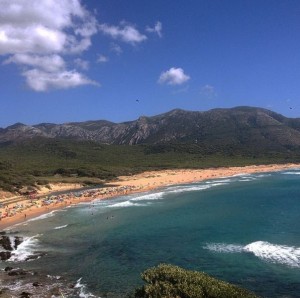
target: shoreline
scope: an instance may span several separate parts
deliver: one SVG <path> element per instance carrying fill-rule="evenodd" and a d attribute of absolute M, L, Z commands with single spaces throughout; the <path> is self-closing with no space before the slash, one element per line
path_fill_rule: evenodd
<path fill-rule="evenodd" d="M 120 196 L 151 191 L 159 188 L 173 185 L 194 183 L 206 180 L 229 177 L 236 175 L 283 171 L 284 170 L 300 168 L 300 164 L 272 164 L 270 165 L 257 165 L 238 167 L 228 167 L 201 169 L 180 169 L 156 171 L 150 171 L 130 176 L 120 176 L 114 181 L 107 183 L 102 187 L 88 190 L 84 190 L 77 184 L 75 188 L 73 184 L 68 185 L 69 189 L 64 185 L 64 191 L 70 191 L 65 194 L 54 196 L 51 193 L 39 194 L 37 199 L 20 198 L 20 201 L 11 203 L 4 207 L 0 208 L 0 212 L 13 215 L 1 219 L 0 224 L 0 230 L 6 229 L 12 226 L 51 212 L 84 202 L 90 202 L 96 199 L 100 200 L 107 199 L 112 199 Z M 57 190 L 53 190 L 55 193 Z"/>

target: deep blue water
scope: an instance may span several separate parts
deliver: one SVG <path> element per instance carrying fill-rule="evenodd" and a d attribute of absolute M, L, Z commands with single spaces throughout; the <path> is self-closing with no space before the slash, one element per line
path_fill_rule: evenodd
<path fill-rule="evenodd" d="M 96 296 L 123 297 L 134 288 L 141 284 L 140 273 L 145 269 L 163 262 L 178 265 L 188 269 L 203 271 L 215 277 L 247 288 L 264 297 L 300 297 L 300 170 L 279 173 L 244 175 L 214 180 L 193 184 L 170 187 L 154 192 L 117 198 L 112 200 L 100 201 L 65 209 L 15 227 L 12 229 L 29 238 L 24 246 L 16 254 L 16 259 L 22 259 L 27 252 L 34 250 L 46 251 L 47 255 L 35 261 L 22 263 L 22 266 L 49 274 L 66 276 L 71 282 L 82 278 L 80 282 L 86 285 L 86 292 L 91 292 Z"/>

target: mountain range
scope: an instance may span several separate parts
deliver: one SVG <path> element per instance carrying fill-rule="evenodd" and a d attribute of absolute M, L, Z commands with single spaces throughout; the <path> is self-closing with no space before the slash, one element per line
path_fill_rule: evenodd
<path fill-rule="evenodd" d="M 150 117 L 143 116 L 134 121 L 119 123 L 115 123 L 103 120 L 80 122 L 74 122 L 61 124 L 43 123 L 31 126 L 19 123 L 0 129 L 0 143 L 15 142 L 40 137 L 52 139 L 70 139 L 82 141 L 92 141 L 104 144 L 130 145 L 143 144 L 197 144 L 205 146 L 222 146 L 239 148 L 258 147 L 262 150 L 297 150 L 300 146 L 300 118 L 289 118 L 266 109 L 251 107 L 237 107 L 228 109 L 215 109 L 203 112 L 197 111 L 188 111 L 176 109 L 166 113 Z"/>

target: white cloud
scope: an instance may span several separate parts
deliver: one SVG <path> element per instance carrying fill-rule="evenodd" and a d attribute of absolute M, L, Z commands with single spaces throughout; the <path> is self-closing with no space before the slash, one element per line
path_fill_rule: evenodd
<path fill-rule="evenodd" d="M 109 58 L 108 57 L 101 54 L 98 56 L 97 63 L 105 63 L 109 61 Z"/>
<path fill-rule="evenodd" d="M 181 68 L 175 68 L 173 67 L 168 70 L 164 72 L 162 72 L 159 78 L 158 82 L 161 84 L 178 85 L 180 85 L 184 83 L 190 79 L 190 76 L 189 76 L 185 74 L 183 69 Z"/>
<path fill-rule="evenodd" d="M 200 94 L 204 97 L 208 99 L 212 99 L 216 97 L 217 95 L 217 91 L 216 93 L 215 87 L 212 86 L 208 84 L 207 84 L 203 86 L 202 86 L 200 90 Z"/>
<path fill-rule="evenodd" d="M 29 1 L 15 0 L 1 0 L 0 17 L 0 54 L 33 53 L 43 53 L 67 51 L 84 43 L 86 47 L 80 47 L 81 51 L 85 49 L 89 46 L 89 42 L 83 40 L 88 39 L 97 32 L 97 24 L 95 18 L 81 5 L 79 0 L 63 0 L 59 1 L 51 0 L 33 0 Z"/>
<path fill-rule="evenodd" d="M 81 59 L 82 58 L 76 58 L 74 61 L 75 65 L 84 70 L 88 70 L 89 68 L 89 61 Z"/>
<path fill-rule="evenodd" d="M 110 50 L 113 52 L 118 55 L 122 54 L 123 50 L 122 49 L 119 45 L 115 43 L 111 43 L 110 46 Z"/>
<path fill-rule="evenodd" d="M 123 41 L 124 42 L 132 44 L 136 44 L 141 42 L 147 39 L 147 37 L 139 32 L 135 27 L 135 26 L 123 23 L 122 22 L 120 26 L 118 26 L 103 24 L 99 25 L 99 30 L 105 34 L 108 35 L 114 39 L 118 39 Z"/>
<path fill-rule="evenodd" d="M 51 85 L 54 89 L 63 88 L 74 87 L 85 83 L 89 85 L 92 81 L 88 79 L 82 74 L 66 70 L 66 65 L 62 56 L 70 54 L 78 54 L 88 49 L 91 45 L 91 36 L 97 33 L 97 22 L 94 16 L 83 7 L 80 0 L 33 0 L 29 1 L 17 0 L 0 0 L 0 54 L 5 56 L 10 55 L 4 62 L 4 64 L 14 63 L 23 67 L 23 74 L 27 80 L 28 86 L 37 91 L 42 91 L 50 89 Z M 41 74 L 44 78 L 38 79 L 37 73 Z M 62 84 L 56 83 L 60 81 L 66 82 Z M 36 85 L 32 80 L 37 79 Z"/>
<path fill-rule="evenodd" d="M 61 70 L 65 68 L 65 63 L 63 59 L 58 55 L 39 56 L 39 55 L 17 54 L 15 54 L 4 61 L 4 64 L 14 63 L 20 65 L 24 65 L 34 67 L 38 67 L 46 71 L 51 72 L 55 72 Z"/>
<path fill-rule="evenodd" d="M 87 78 L 82 74 L 75 71 L 65 71 L 53 73 L 45 72 L 41 70 L 37 69 L 32 69 L 21 73 L 26 79 L 28 86 L 32 89 L 39 92 L 43 91 L 47 91 L 53 89 L 66 89 L 83 85 L 94 85 L 99 86 L 98 83 Z"/>
<path fill-rule="evenodd" d="M 157 21 L 153 28 L 152 28 L 148 26 L 146 27 L 146 31 L 152 33 L 156 33 L 161 39 L 162 35 L 162 23 L 158 21 Z"/>

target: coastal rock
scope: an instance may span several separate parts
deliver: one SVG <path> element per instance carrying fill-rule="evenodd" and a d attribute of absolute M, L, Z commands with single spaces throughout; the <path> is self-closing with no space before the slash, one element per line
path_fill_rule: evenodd
<path fill-rule="evenodd" d="M 4 234 L 2 234 L 2 236 L 0 238 L 0 246 L 1 246 L 7 251 L 11 251 L 18 248 L 17 247 L 23 242 L 23 237 L 17 236 L 8 236 Z"/>
<path fill-rule="evenodd" d="M 14 240 L 14 248 L 17 249 L 17 248 L 23 241 L 23 237 L 16 236 Z"/>
<path fill-rule="evenodd" d="M 9 251 L 3 251 L 1 252 L 0 253 L 0 258 L 3 262 L 4 261 L 8 260 L 11 256 L 11 252 Z"/>
<path fill-rule="evenodd" d="M 2 235 L 0 239 L 0 244 L 5 250 L 12 251 L 13 249 L 11 244 L 10 237 L 5 235 Z"/>
<path fill-rule="evenodd" d="M 56 287 L 52 289 L 51 288 L 50 294 L 56 296 L 60 296 L 61 294 L 60 288 Z"/>
<path fill-rule="evenodd" d="M 25 275 L 28 273 L 24 270 L 19 268 L 15 269 L 14 269 L 8 272 L 8 275 L 11 276 L 16 276 Z"/>
<path fill-rule="evenodd" d="M 30 298 L 32 294 L 27 292 L 23 292 L 20 294 L 20 298 Z"/>
<path fill-rule="evenodd" d="M 13 267 L 6 266 L 8 267 L 5 267 L 4 271 L 7 272 L 13 270 Z"/>
<path fill-rule="evenodd" d="M 34 282 L 31 284 L 35 287 L 43 286 L 42 285 L 42 284 L 38 282 Z"/>
<path fill-rule="evenodd" d="M 35 260 L 41 257 L 46 255 L 46 253 L 44 252 L 38 252 L 33 255 L 28 256 L 25 260 L 26 261 Z"/>

